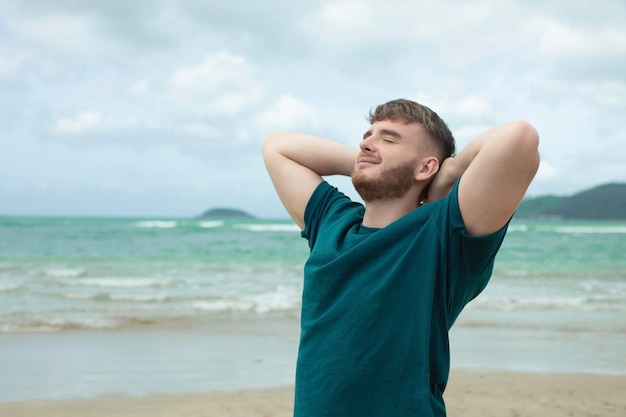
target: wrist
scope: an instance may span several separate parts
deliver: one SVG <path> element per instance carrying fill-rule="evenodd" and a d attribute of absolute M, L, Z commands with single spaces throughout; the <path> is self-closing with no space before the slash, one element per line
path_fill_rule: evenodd
<path fill-rule="evenodd" d="M 439 177 L 439 181 L 446 186 L 452 187 L 452 186 L 460 177 L 463 173 L 464 169 L 462 165 L 458 159 L 454 157 L 447 157 L 442 163 L 439 171 L 436 177 Z"/>

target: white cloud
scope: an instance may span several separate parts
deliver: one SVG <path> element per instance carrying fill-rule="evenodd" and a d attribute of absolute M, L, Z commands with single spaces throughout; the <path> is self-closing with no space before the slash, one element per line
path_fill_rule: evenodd
<path fill-rule="evenodd" d="M 538 171 L 536 175 L 536 180 L 540 181 L 553 178 L 557 176 L 559 172 L 557 168 L 548 162 L 541 160 Z"/>
<path fill-rule="evenodd" d="M 215 116 L 223 116 L 232 117 L 237 115 L 255 103 L 259 101 L 263 94 L 260 88 L 253 89 L 243 92 L 230 92 L 211 100 L 205 107 L 206 112 Z"/>
<path fill-rule="evenodd" d="M 318 13 L 311 18 L 311 28 L 319 28 L 319 33 L 328 33 L 334 35 L 342 35 L 356 38 L 361 33 L 372 33 L 367 31 L 367 28 L 374 29 L 374 23 L 376 16 L 375 11 L 373 7 L 375 4 L 354 0 L 342 0 L 323 4 Z"/>
<path fill-rule="evenodd" d="M 524 23 L 522 35 L 531 40 L 536 41 L 541 53 L 551 57 L 574 57 L 591 59 L 603 57 L 622 56 L 626 54 L 626 26 L 616 27 L 611 26 L 605 27 L 586 27 L 569 25 L 561 21 L 556 17 L 541 16 L 532 19 Z"/>
<path fill-rule="evenodd" d="M 61 118 L 58 120 L 53 128 L 54 133 L 62 135 L 76 135 L 97 130 L 101 125 L 103 117 L 101 112 L 89 110 L 90 111 L 82 111 L 78 113 L 73 117 L 69 118 Z"/>
<path fill-rule="evenodd" d="M 393 0 L 384 2 L 375 0 L 340 0 L 324 3 L 317 12 L 304 19 L 303 26 L 307 32 L 328 44 L 339 46 L 373 43 L 382 43 L 388 47 L 397 46 L 388 42 L 401 42 L 406 48 L 420 42 L 430 42 L 445 43 L 449 36 L 483 29 L 485 24 L 489 23 L 492 31 L 497 28 L 503 28 L 507 26 L 498 22 L 518 13 L 514 3 L 489 1 L 457 2 L 453 4 L 436 0 L 423 0 L 418 3 L 409 1 Z"/>
<path fill-rule="evenodd" d="M 20 54 L 0 54 L 0 81 L 11 81 L 19 78 L 21 74 L 21 70 L 24 57 Z"/>
<path fill-rule="evenodd" d="M 210 138 L 214 138 L 220 136 L 220 130 L 210 125 L 203 123 L 191 123 L 187 124 L 184 124 L 175 129 L 184 134 L 191 136 Z"/>
<path fill-rule="evenodd" d="M 609 107 L 620 108 L 626 107 L 626 83 L 615 82 L 613 81 L 607 81 L 609 82 L 602 83 L 597 90 L 595 95 L 597 102 L 601 105 Z"/>
<path fill-rule="evenodd" d="M 104 116 L 102 112 L 94 110 L 79 111 L 74 117 L 64 117 L 58 119 L 52 129 L 53 133 L 63 136 L 75 136 L 91 134 L 106 133 L 113 131 L 124 131 L 136 128 L 139 124 L 138 119 L 133 117 L 116 117 Z"/>
<path fill-rule="evenodd" d="M 171 91 L 165 93 L 180 105 L 191 107 L 190 113 L 198 117 L 235 117 L 263 98 L 264 88 L 255 77 L 255 69 L 244 56 L 222 51 L 210 55 L 197 65 L 183 67 L 176 70 L 170 78 Z"/>
<path fill-rule="evenodd" d="M 283 95 L 267 110 L 257 115 L 256 122 L 260 127 L 266 130 L 304 130 L 317 128 L 319 123 L 317 112 L 311 107 L 301 100 L 290 95 Z"/>
<path fill-rule="evenodd" d="M 151 91 L 151 84 L 149 80 L 145 79 L 143 79 L 132 84 L 131 89 L 132 94 L 137 95 L 143 95 Z"/>
<path fill-rule="evenodd" d="M 457 143 L 457 152 L 466 144 L 481 133 L 487 130 L 493 126 L 485 125 L 465 125 L 453 130 L 452 132 L 454 136 Z"/>
<path fill-rule="evenodd" d="M 542 2 L 507 1 L 407 0 L 328 0 L 304 3 L 275 0 L 245 6 L 185 0 L 164 0 L 157 5 L 145 1 L 121 3 L 102 0 L 82 1 L 4 1 L 0 18 L 0 120 L 5 128 L 0 136 L 0 192 L 34 191 L 41 180 L 55 186 L 46 193 L 66 191 L 58 206 L 77 213 L 82 190 L 123 183 L 125 192 L 150 193 L 150 202 L 163 201 L 160 186 L 145 187 L 166 180 L 172 189 L 188 190 L 189 178 L 217 178 L 237 166 L 237 189 L 243 199 L 259 194 L 259 209 L 275 194 L 263 169 L 257 145 L 268 130 L 282 129 L 317 134 L 355 146 L 367 123 L 364 119 L 370 106 L 398 97 L 414 98 L 434 109 L 448 122 L 461 147 L 487 128 L 521 117 L 536 125 L 541 138 L 542 167 L 533 186 L 532 194 L 573 192 L 600 181 L 622 181 L 626 176 L 625 132 L 626 80 L 623 69 L 626 64 L 626 4 L 621 0 L 597 0 L 592 7 L 565 0 Z M 50 207 L 39 199 L 19 201 L 0 195 L 1 211 L 12 199 L 15 214 L 23 207 Z M 135 213 L 155 207 L 140 199 L 122 205 L 136 204 Z M 170 206 L 172 214 L 194 212 L 175 201 Z M 233 180 L 219 190 L 226 196 L 234 194 Z M 110 207 L 101 197 L 92 206 Z M 41 154 L 34 162 L 32 148 Z"/>
<path fill-rule="evenodd" d="M 206 57 L 203 62 L 195 66 L 189 66 L 178 69 L 173 75 L 171 79 L 171 83 L 175 88 L 189 92 L 198 93 L 212 93 L 229 88 L 237 88 L 250 83 L 249 67 L 244 57 L 239 55 L 234 55 L 228 52 L 222 51 Z"/>
<path fill-rule="evenodd" d="M 26 37 L 36 41 L 40 44 L 51 46 L 62 50 L 85 53 L 102 53 L 102 49 L 104 40 L 98 37 L 95 30 L 94 23 L 86 17 L 75 15 L 57 13 L 43 16 L 24 19 L 15 23 L 11 22 L 11 25 L 15 24 L 17 31 Z"/>
<path fill-rule="evenodd" d="M 460 95 L 453 92 L 445 92 L 440 89 L 440 96 L 436 97 L 428 93 L 421 92 L 417 96 L 416 101 L 424 104 L 431 108 L 446 120 L 457 120 L 470 121 L 483 118 L 492 114 L 493 110 L 492 106 L 486 98 L 482 98 L 475 95 Z"/>
<path fill-rule="evenodd" d="M 468 96 L 463 98 L 459 101 L 453 105 L 453 113 L 461 117 L 468 118 L 477 118 L 488 115 L 492 110 L 491 105 L 484 99 L 474 96 Z"/>

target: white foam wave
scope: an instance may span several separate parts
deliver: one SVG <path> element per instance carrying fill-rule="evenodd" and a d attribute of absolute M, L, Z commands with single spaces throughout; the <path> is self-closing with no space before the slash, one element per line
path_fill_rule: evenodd
<path fill-rule="evenodd" d="M 578 285 L 585 291 L 589 293 L 598 293 L 607 295 L 612 296 L 622 296 L 626 295 L 626 282 L 612 282 L 608 286 L 606 282 L 598 281 L 587 281 L 585 282 L 580 282 Z"/>
<path fill-rule="evenodd" d="M 161 293 L 157 294 L 118 294 L 110 295 L 110 299 L 117 301 L 145 302 L 162 302 L 166 301 L 171 298 L 166 294 Z"/>
<path fill-rule="evenodd" d="M 0 283 L 0 293 L 8 293 L 18 291 L 23 288 L 22 284 L 13 283 L 15 284 L 9 283 Z"/>
<path fill-rule="evenodd" d="M 52 318 L 33 318 L 33 319 L 10 323 L 3 323 L 0 327 L 0 332 L 56 332 L 66 330 L 90 329 L 95 330 L 109 330 L 118 327 L 116 321 L 104 318 L 74 319 Z"/>
<path fill-rule="evenodd" d="M 56 268 L 54 269 L 48 269 L 42 272 L 44 275 L 57 278 L 71 278 L 78 277 L 85 274 L 85 268 Z"/>
<path fill-rule="evenodd" d="M 225 298 L 208 301 L 197 301 L 192 303 L 193 308 L 204 311 L 217 312 L 240 311 L 247 311 L 259 314 L 265 314 L 274 311 L 284 311 L 298 308 L 300 304 L 300 297 L 299 293 L 296 289 L 282 286 L 278 286 L 274 291 L 252 295 L 246 295 L 238 297 Z"/>
<path fill-rule="evenodd" d="M 626 233 L 626 226 L 558 226 L 553 230 L 558 233 L 581 234 L 622 234 Z"/>
<path fill-rule="evenodd" d="M 214 312 L 223 311 L 244 311 L 251 310 L 252 306 L 251 304 L 243 302 L 239 300 L 215 300 L 213 301 L 198 301 L 191 304 L 193 308 L 204 311 Z"/>
<path fill-rule="evenodd" d="M 97 292 L 95 293 L 65 293 L 59 295 L 63 298 L 71 300 L 85 300 L 108 301 L 120 301 L 146 303 L 158 303 L 165 302 L 173 298 L 166 293 L 148 294 L 128 294 L 124 293 L 120 294 L 112 294 L 105 292 Z"/>
<path fill-rule="evenodd" d="M 248 297 L 253 304 L 255 312 L 261 314 L 267 313 L 271 311 L 282 311 L 292 309 L 298 307 L 300 303 L 300 293 L 292 288 L 282 286 L 278 286 L 275 291 L 264 293 Z"/>
<path fill-rule="evenodd" d="M 103 295 L 99 293 L 95 294 L 83 293 L 65 293 L 61 294 L 54 294 L 65 299 L 72 300 L 87 300 L 96 299 L 103 296 L 109 296 L 107 295 Z"/>
<path fill-rule="evenodd" d="M 505 298 L 492 298 L 480 297 L 468 305 L 473 308 L 502 311 L 556 310 L 597 311 L 626 311 L 626 307 L 619 303 L 619 297 L 597 295 L 586 295 L 563 297 L 549 297 L 551 296 L 528 298 L 519 298 L 515 297 Z"/>
<path fill-rule="evenodd" d="M 199 223 L 199 226 L 202 228 L 218 228 L 223 226 L 224 225 L 224 221 L 222 220 L 217 220 L 213 221 L 203 221 Z"/>
<path fill-rule="evenodd" d="M 508 232 L 527 232 L 528 230 L 528 226 L 526 225 L 509 225 L 508 230 Z"/>
<path fill-rule="evenodd" d="M 300 232 L 301 229 L 295 224 L 244 224 L 235 226 L 235 228 L 240 229 L 257 232 L 265 232 L 269 231 L 274 232 Z"/>
<path fill-rule="evenodd" d="M 177 227 L 178 223 L 179 222 L 173 221 L 165 221 L 155 220 L 151 220 L 149 221 L 140 221 L 135 223 L 136 228 L 137 227 L 144 228 L 157 228 L 166 229 L 173 228 Z"/>
<path fill-rule="evenodd" d="M 55 281 L 63 285 L 74 286 L 106 287 L 120 288 L 139 287 L 159 287 L 171 285 L 174 281 L 154 278 L 113 278 L 101 277 L 99 278 L 64 279 L 60 278 Z"/>

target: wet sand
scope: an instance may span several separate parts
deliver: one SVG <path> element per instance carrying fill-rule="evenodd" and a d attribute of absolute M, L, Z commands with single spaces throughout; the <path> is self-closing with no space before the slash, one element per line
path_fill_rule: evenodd
<path fill-rule="evenodd" d="M 449 416 L 480 417 L 583 417 L 626 416 L 626 375 L 549 374 L 509 372 L 452 371 L 445 397 Z M 293 401 L 293 387 L 275 389 L 231 392 L 215 392 L 204 394 L 163 394 L 134 397 L 123 395 L 107 395 L 89 399 L 51 400 L 35 400 L 0 403 L 0 417 L 82 417 L 88 415 L 98 417 L 112 416 L 125 417 L 180 417 L 184 416 L 205 417 L 288 417 L 292 415 Z"/>

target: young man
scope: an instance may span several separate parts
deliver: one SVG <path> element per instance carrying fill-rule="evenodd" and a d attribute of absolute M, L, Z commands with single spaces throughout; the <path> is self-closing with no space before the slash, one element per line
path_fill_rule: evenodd
<path fill-rule="evenodd" d="M 271 133 L 262 146 L 265 162 L 280 199 L 309 242 L 311 253 L 305 266 L 300 339 L 296 373 L 295 417 L 351 416 L 404 417 L 446 416 L 443 395 L 449 372 L 448 332 L 463 307 L 483 290 L 490 278 L 495 255 L 501 244 L 510 219 L 539 167 L 538 136 L 533 127 L 521 120 L 483 132 L 454 158 L 454 140 L 446 124 L 431 109 L 409 100 L 395 100 L 377 107 L 370 115 L 371 126 L 364 135 L 359 150 L 320 138 L 292 133 Z M 355 203 L 324 181 L 322 177 L 336 174 L 350 176 L 365 205 Z"/>

